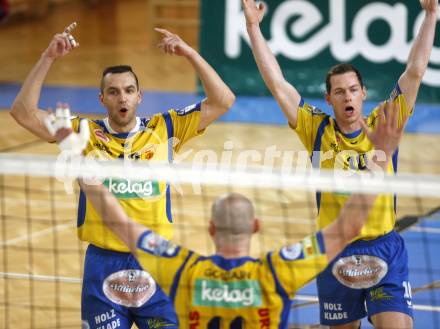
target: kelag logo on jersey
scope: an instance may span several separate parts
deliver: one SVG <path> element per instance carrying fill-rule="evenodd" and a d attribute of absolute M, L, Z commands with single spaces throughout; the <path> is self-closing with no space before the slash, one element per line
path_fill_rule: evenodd
<path fill-rule="evenodd" d="M 196 282 L 193 300 L 194 305 L 201 306 L 233 308 L 248 307 L 256 307 L 262 305 L 261 294 L 261 289 L 257 280 L 246 280 L 226 282 L 215 280 L 197 279 Z"/>
<path fill-rule="evenodd" d="M 124 179 L 119 179 L 111 178 L 104 181 L 104 185 L 108 187 L 109 192 L 113 193 L 118 199 L 151 198 L 155 197 L 160 195 L 160 191 L 158 182 L 154 181 L 147 180 L 141 181 L 135 181 Z"/>

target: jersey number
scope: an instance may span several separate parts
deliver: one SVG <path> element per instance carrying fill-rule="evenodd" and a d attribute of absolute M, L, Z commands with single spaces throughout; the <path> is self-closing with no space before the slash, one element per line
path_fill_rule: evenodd
<path fill-rule="evenodd" d="M 405 290 L 404 297 L 404 298 L 409 299 L 413 298 L 412 297 L 411 288 L 410 282 L 406 281 L 403 281 L 402 284 Z"/>
<path fill-rule="evenodd" d="M 229 328 L 232 329 L 244 329 L 244 319 L 241 317 L 237 317 L 231 321 Z M 221 328 L 221 324 L 222 318 L 220 317 L 213 317 L 209 322 L 207 328 L 210 329 L 219 329 Z"/>

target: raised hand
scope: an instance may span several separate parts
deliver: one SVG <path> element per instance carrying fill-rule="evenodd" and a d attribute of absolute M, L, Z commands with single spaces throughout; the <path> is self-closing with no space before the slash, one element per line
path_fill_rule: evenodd
<path fill-rule="evenodd" d="M 66 104 L 58 103 L 55 114 L 50 113 L 44 121 L 47 129 L 52 136 L 54 136 L 61 150 L 69 153 L 73 155 L 80 155 L 86 146 L 89 139 L 89 130 L 87 120 L 84 119 L 80 121 L 80 127 L 78 135 L 72 131 L 71 118 L 69 106 Z"/>
<path fill-rule="evenodd" d="M 168 54 L 182 56 L 188 56 L 195 50 L 185 42 L 176 34 L 174 34 L 165 29 L 155 28 L 155 31 L 161 33 L 163 37 L 161 41 L 158 45 L 158 47 Z"/>
<path fill-rule="evenodd" d="M 428 12 L 432 12 L 436 13 L 438 8 L 438 0 L 420 0 L 420 5 L 421 3 L 422 8 Z"/>
<path fill-rule="evenodd" d="M 242 0 L 242 5 L 247 24 L 260 24 L 263 18 L 266 11 L 266 5 L 262 2 L 260 2 L 256 3 L 255 0 Z"/>
<path fill-rule="evenodd" d="M 44 55 L 50 58 L 55 59 L 66 55 L 76 48 L 79 47 L 79 43 L 75 39 L 72 34 L 73 31 L 76 27 L 78 23 L 74 22 L 68 26 L 64 31 L 64 32 L 56 34 L 51 41 L 47 49 L 45 50 Z"/>
<path fill-rule="evenodd" d="M 370 130 L 367 125 L 362 119 L 360 123 L 365 133 L 374 146 L 375 150 L 382 150 L 387 156 L 391 156 L 392 154 L 398 147 L 408 119 L 408 115 L 405 115 L 400 126 L 398 122 L 400 109 L 399 104 L 392 102 L 384 102 L 379 107 L 377 114 L 377 124 L 374 130 Z"/>

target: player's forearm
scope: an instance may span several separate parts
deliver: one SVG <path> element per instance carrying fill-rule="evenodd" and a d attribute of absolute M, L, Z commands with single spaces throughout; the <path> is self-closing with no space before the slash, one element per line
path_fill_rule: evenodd
<path fill-rule="evenodd" d="M 206 101 L 210 103 L 213 107 L 218 108 L 221 113 L 218 113 L 219 116 L 228 110 L 233 104 L 235 100 L 235 96 L 228 86 L 224 82 L 213 68 L 203 58 L 197 51 L 193 50 L 187 57 L 187 58 L 194 68 L 203 86 L 206 97 Z"/>
<path fill-rule="evenodd" d="M 276 100 L 285 115 L 292 126 L 296 127 L 298 105 L 300 102 L 301 97 L 297 90 L 289 83 L 285 79 L 281 69 L 274 55 L 271 51 L 266 42 L 258 24 L 254 23 L 255 24 L 247 24 L 247 29 L 251 42 L 252 51 L 258 68 L 266 85 Z"/>
<path fill-rule="evenodd" d="M 328 258 L 330 261 L 340 253 L 346 246 L 349 243 L 358 236 L 361 232 L 377 197 L 377 194 L 366 194 L 356 193 L 351 195 L 342 208 L 338 217 L 334 222 L 322 230 Z M 386 172 L 389 162 L 392 158 L 392 154 L 388 154 L 382 153 L 382 157 L 375 157 L 372 159 L 374 166 L 369 166 L 370 172 Z"/>
<path fill-rule="evenodd" d="M 329 261 L 333 260 L 346 246 L 351 241 L 359 235 L 373 205 L 377 195 L 357 194 L 352 194 L 345 204 L 336 220 L 322 230 L 327 256 Z"/>
<path fill-rule="evenodd" d="M 407 65 L 405 71 L 400 78 L 398 82 L 401 89 L 405 97 L 407 105 L 410 110 L 414 108 L 418 91 L 425 71 L 426 71 L 433 45 L 436 26 L 437 16 L 436 11 L 427 11 L 425 17 L 419 32 L 414 41 L 407 61 Z"/>
<path fill-rule="evenodd" d="M 408 58 L 405 74 L 414 79 L 421 80 L 427 68 L 434 41 L 436 27 L 437 17 L 437 12 L 427 12 L 425 18 L 421 27 L 414 41 Z"/>
<path fill-rule="evenodd" d="M 359 235 L 366 221 L 378 194 L 352 194 L 345 204 L 338 219 L 341 223 L 342 228 L 347 243 Z M 381 175 L 386 174 L 389 163 L 392 158 L 392 154 L 388 154 L 380 150 L 381 156 L 377 155 L 371 160 L 374 164 L 374 166 L 369 166 L 369 170 L 373 175 L 377 174 Z"/>
<path fill-rule="evenodd" d="M 248 34 L 250 38 L 252 51 L 258 68 L 262 76 L 265 83 L 273 95 L 277 90 L 280 86 L 285 80 L 280 67 L 275 57 L 268 46 L 266 41 L 263 36 L 260 28 L 258 24 L 247 24 L 247 28 Z"/>
<path fill-rule="evenodd" d="M 95 185 L 88 184 L 83 181 L 80 181 L 81 188 L 86 194 L 87 198 L 91 203 L 108 228 L 110 228 L 114 234 L 118 236 L 132 251 L 136 251 L 136 246 L 137 240 L 141 232 L 145 231 L 145 227 L 138 228 L 141 225 L 133 221 L 128 217 L 123 209 L 114 195 L 110 193 L 104 185 L 100 184 Z"/>

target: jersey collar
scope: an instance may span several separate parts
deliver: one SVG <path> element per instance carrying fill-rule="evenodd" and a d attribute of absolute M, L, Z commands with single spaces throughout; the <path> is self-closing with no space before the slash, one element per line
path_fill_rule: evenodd
<path fill-rule="evenodd" d="M 241 266 L 247 262 L 257 262 L 260 260 L 247 256 L 249 257 L 242 257 L 231 259 L 226 259 L 219 255 L 213 255 L 205 258 L 206 259 L 211 259 L 211 261 L 221 268 L 225 270 L 230 270 L 237 267 Z"/>
<path fill-rule="evenodd" d="M 103 124 L 104 122 L 105 127 L 110 134 L 115 135 L 117 136 L 122 135 L 128 136 L 138 132 L 140 129 L 141 121 L 139 117 L 136 117 L 136 123 L 132 130 L 127 133 L 120 133 L 116 132 L 110 125 L 109 120 L 109 118 L 107 117 L 103 119 Z"/>
<path fill-rule="evenodd" d="M 341 131 L 338 125 L 336 120 L 334 118 L 334 122 L 335 130 L 341 134 L 345 137 L 351 139 L 358 137 L 362 132 L 362 128 L 351 133 L 345 133 Z"/>

